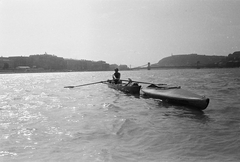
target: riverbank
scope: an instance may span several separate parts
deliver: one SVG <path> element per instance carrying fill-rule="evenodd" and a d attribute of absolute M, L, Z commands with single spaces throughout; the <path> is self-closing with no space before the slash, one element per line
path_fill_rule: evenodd
<path fill-rule="evenodd" d="M 39 69 L 10 69 L 8 70 L 0 70 L 0 74 L 10 74 L 14 73 L 12 74 L 17 73 L 40 73 L 55 72 L 72 72 L 68 70 L 60 70 L 62 71 L 58 70 L 53 70 Z"/>

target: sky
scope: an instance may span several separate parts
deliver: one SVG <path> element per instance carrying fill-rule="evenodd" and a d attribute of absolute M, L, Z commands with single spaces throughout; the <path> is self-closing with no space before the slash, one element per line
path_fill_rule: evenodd
<path fill-rule="evenodd" d="M 240 51 L 240 0 L 0 0 L 0 56 L 4 57 L 17 56 L 25 56 L 48 53 L 59 57 L 97 61 L 101 60 L 111 64 L 124 64 L 133 67 L 145 65 L 149 62 L 152 64 L 157 62 L 163 58 L 173 55 L 197 53 L 195 54 L 225 56 L 236 51 Z"/>

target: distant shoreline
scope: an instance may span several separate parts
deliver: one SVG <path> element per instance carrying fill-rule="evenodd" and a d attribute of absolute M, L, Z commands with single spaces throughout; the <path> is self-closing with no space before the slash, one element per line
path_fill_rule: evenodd
<path fill-rule="evenodd" d="M 51 70 L 35 70 L 29 69 L 25 70 L 13 69 L 11 70 L 0 70 L 0 74 L 8 74 L 23 73 L 41 73 L 56 72 L 70 72 L 66 70 L 61 71 Z"/>
<path fill-rule="evenodd" d="M 9 74 L 26 73 L 49 73 L 66 72 L 96 72 L 111 71 L 109 70 L 97 70 L 81 71 L 62 70 L 49 70 L 39 69 L 41 70 L 35 69 L 25 69 L 27 70 L 20 69 L 22 70 L 16 69 L 13 69 L 9 70 L 0 70 L 0 74 Z M 151 70 L 148 71 L 155 70 L 163 70 L 180 69 L 197 69 L 195 70 L 202 69 L 225 69 L 240 68 L 238 67 L 188 67 L 183 66 L 179 67 L 151 67 Z M 131 71 L 148 70 L 145 68 L 137 68 L 139 69 L 135 69 L 121 70 L 122 71 Z"/>

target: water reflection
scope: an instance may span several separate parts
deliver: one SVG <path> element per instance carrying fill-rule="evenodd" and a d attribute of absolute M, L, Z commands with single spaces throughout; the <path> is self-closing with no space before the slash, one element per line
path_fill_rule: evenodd
<path fill-rule="evenodd" d="M 183 108 L 179 107 L 174 107 L 175 110 L 171 111 L 168 111 L 164 113 L 164 116 L 174 116 L 174 117 L 190 119 L 201 123 L 205 124 L 211 121 L 209 117 L 202 111 L 198 111 L 189 109 L 185 109 L 183 106 Z M 180 111 L 175 111 L 177 110 L 182 110 Z"/>
<path fill-rule="evenodd" d="M 155 104 L 154 108 L 159 109 L 157 110 L 161 109 L 161 113 L 166 117 L 174 117 L 183 118 L 194 119 L 194 121 L 197 121 L 203 123 L 208 123 L 210 120 L 209 116 L 204 113 L 206 112 L 199 110 L 195 109 L 190 107 L 182 106 L 174 104 L 164 101 L 161 100 L 151 99 L 154 100 Z M 164 108 L 166 109 L 163 109 Z"/>

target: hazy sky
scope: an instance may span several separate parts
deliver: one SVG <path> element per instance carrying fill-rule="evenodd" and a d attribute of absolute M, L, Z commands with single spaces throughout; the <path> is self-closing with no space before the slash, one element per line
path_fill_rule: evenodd
<path fill-rule="evenodd" d="M 230 53 L 240 50 L 240 0 L 0 0 L 0 56 L 6 57 L 13 56 L 27 56 L 35 54 L 43 54 L 46 52 L 60 57 L 78 59 L 83 59 L 97 61 L 102 60 L 108 63 L 125 64 L 133 66 L 131 67 L 147 64 L 147 62 L 156 63 L 161 59 L 168 56 L 180 54 L 188 54 L 193 53 L 211 55 L 222 55 L 226 56 Z"/>

